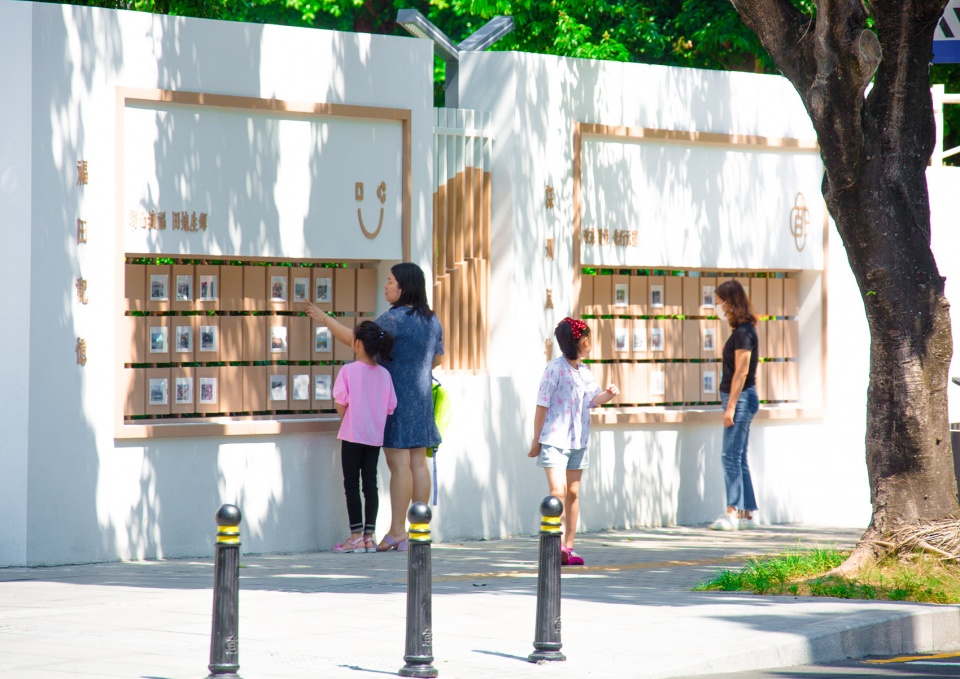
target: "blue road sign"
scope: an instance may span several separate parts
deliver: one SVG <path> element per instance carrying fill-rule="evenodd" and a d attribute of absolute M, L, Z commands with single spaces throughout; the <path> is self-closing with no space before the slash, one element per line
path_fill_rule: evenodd
<path fill-rule="evenodd" d="M 933 45 L 933 63 L 960 63 L 960 0 L 949 0 L 944 12 L 935 31 Z"/>

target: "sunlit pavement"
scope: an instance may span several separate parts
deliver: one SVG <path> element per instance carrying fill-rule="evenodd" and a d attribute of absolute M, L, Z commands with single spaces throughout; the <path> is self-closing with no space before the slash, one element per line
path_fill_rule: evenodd
<path fill-rule="evenodd" d="M 724 567 L 739 566 L 746 558 L 801 546 L 851 547 L 860 531 L 784 526 L 728 534 L 688 527 L 578 535 L 577 546 L 587 565 L 563 569 L 562 640 L 567 662 L 537 665 L 527 662 L 535 632 L 537 537 L 433 545 L 433 650 L 440 677 L 688 677 L 702 674 L 780 668 L 859 657 L 960 650 L 960 609 L 952 606 L 691 592 L 693 585 Z M 21 679 L 76 677 L 166 679 L 197 679 L 208 674 L 213 579 L 212 558 L 0 570 L 0 676 Z M 240 575 L 239 675 L 247 679 L 287 679 L 394 675 L 404 663 L 406 553 L 343 554 L 323 553 L 242 557 Z"/>

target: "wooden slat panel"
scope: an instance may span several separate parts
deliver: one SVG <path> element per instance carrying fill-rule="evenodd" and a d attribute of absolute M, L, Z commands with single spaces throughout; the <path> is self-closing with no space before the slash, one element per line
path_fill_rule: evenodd
<path fill-rule="evenodd" d="M 683 278 L 682 282 L 683 288 L 683 293 L 682 314 L 689 316 L 695 316 L 700 314 L 701 300 L 701 278 L 688 276 Z"/>
<path fill-rule="evenodd" d="M 664 313 L 668 315 L 678 315 L 682 313 L 683 305 L 683 278 L 676 276 L 664 276 L 665 284 L 665 308 Z"/>
<path fill-rule="evenodd" d="M 783 279 L 775 278 L 767 279 L 767 314 L 774 316 L 784 316 Z"/>
<path fill-rule="evenodd" d="M 255 412 L 268 410 L 266 395 L 267 381 L 267 366 L 246 366 L 241 368 L 243 379 L 243 412 Z"/>
<path fill-rule="evenodd" d="M 125 310 L 129 311 L 136 310 L 144 310 L 146 307 L 148 286 L 147 285 L 146 266 L 138 264 L 125 264 L 124 269 L 124 288 Z"/>
<path fill-rule="evenodd" d="M 266 291 L 266 266 L 252 266 L 248 265 L 242 267 L 243 275 L 243 309 L 247 311 L 251 311 L 266 310 L 266 305 L 265 295 Z"/>
<path fill-rule="evenodd" d="M 243 309 L 243 272 L 245 267 L 232 265 L 223 265 L 219 267 L 219 308 L 223 311 L 239 311 Z"/>
<path fill-rule="evenodd" d="M 690 363 L 686 364 L 682 364 L 683 394 L 682 400 L 688 403 L 693 402 L 697 402 L 701 400 L 701 364 L 697 363 Z M 696 290 L 699 292 L 699 285 Z"/>
<path fill-rule="evenodd" d="M 630 288 L 630 299 L 629 314 L 635 316 L 641 316 L 648 315 L 648 305 L 649 301 L 648 284 L 648 276 L 629 276 Z"/>
<path fill-rule="evenodd" d="M 794 317 L 799 316 L 799 282 L 797 278 L 785 278 L 783 281 L 783 316 Z"/>

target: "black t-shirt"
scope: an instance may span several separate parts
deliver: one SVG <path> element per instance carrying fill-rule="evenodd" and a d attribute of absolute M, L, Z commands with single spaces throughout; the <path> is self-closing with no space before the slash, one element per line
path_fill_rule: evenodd
<path fill-rule="evenodd" d="M 755 386 L 755 380 L 758 358 L 758 337 L 754 323 L 743 323 L 735 328 L 725 344 L 723 349 L 722 360 L 723 368 L 721 382 L 719 386 L 720 392 L 730 393 L 732 379 L 735 369 L 735 350 L 751 350 L 748 374 L 743 385 L 743 389 Z"/>

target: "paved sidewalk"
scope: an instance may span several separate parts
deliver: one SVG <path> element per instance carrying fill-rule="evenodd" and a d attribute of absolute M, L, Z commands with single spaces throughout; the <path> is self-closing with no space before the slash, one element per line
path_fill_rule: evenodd
<path fill-rule="evenodd" d="M 498 678 L 673 677 L 788 666 L 870 655 L 960 650 L 960 607 L 693 592 L 689 588 L 723 566 L 736 567 L 748 556 L 782 551 L 798 545 L 851 547 L 860 531 L 785 526 L 733 533 L 718 533 L 699 528 L 650 529 L 578 535 L 578 549 L 589 565 L 563 569 L 562 640 L 567 662 L 537 665 L 524 661 L 533 649 L 538 538 L 433 545 L 433 620 L 435 663 L 441 677 L 472 679 Z M 12 679 L 60 679 L 71 677 L 166 679 L 200 679 L 208 674 L 213 572 L 211 558 L 28 569 L 0 569 L 0 676 Z M 406 555 L 401 553 L 345 555 L 329 553 L 242 557 L 240 608 L 240 675 L 245 679 L 357 678 L 394 675 L 404 662 Z"/>

